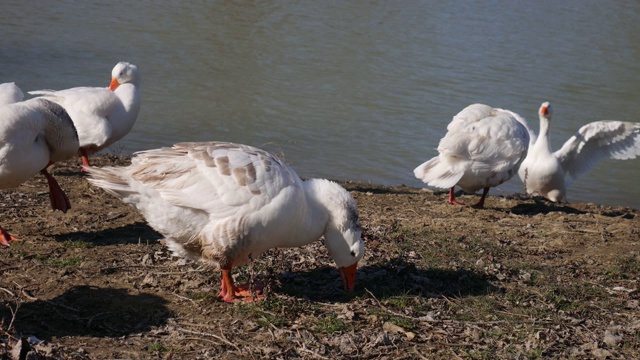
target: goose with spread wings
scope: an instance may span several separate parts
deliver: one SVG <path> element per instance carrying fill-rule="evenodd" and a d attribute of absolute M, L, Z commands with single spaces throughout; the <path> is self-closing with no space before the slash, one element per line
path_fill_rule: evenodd
<path fill-rule="evenodd" d="M 640 123 L 617 121 L 596 121 L 583 126 L 557 151 L 552 152 L 548 134 L 553 112 L 550 102 L 543 102 L 539 109 L 540 127 L 539 135 L 529 150 L 526 158 L 520 167 L 518 174 L 524 185 L 525 193 L 541 196 L 553 202 L 559 202 L 566 201 L 567 186 L 581 174 L 587 171 L 600 160 L 606 158 L 621 160 L 632 159 L 640 156 Z"/>

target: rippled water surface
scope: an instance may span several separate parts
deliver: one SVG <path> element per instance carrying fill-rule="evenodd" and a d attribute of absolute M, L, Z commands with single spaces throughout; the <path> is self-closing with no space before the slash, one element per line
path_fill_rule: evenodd
<path fill-rule="evenodd" d="M 398 2 L 370 1 L 184 1 L 148 2 L 3 1 L 0 7 L 0 82 L 14 81 L 24 90 L 108 85 L 111 68 L 121 59 L 137 64 L 143 73 L 142 108 L 134 130 L 111 150 L 123 153 L 169 145 L 181 141 L 227 140 L 259 146 L 283 155 L 301 176 L 347 179 L 391 185 L 423 186 L 412 174 L 412 168 L 437 154 L 435 149 L 453 115 L 471 103 L 480 102 L 517 111 L 537 129 L 537 109 L 544 100 L 551 101 L 555 109 L 551 140 L 556 149 L 584 123 L 606 119 L 640 121 L 640 2 L 612 2 L 594 0 L 445 2 L 435 0 Z M 569 200 L 624 205 L 640 208 L 640 159 L 628 161 L 603 161 L 569 188 Z M 505 194 L 523 191 L 519 179 L 515 178 L 490 193 Z"/>

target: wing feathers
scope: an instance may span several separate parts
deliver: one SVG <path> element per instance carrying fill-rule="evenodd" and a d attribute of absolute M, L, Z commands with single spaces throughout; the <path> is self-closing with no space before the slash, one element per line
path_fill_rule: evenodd
<path fill-rule="evenodd" d="M 579 129 L 561 148 L 554 153 L 561 163 L 565 173 L 573 179 L 588 170 L 603 158 L 609 158 L 621 160 L 632 159 L 640 155 L 640 123 L 636 123 L 616 121 L 596 121 L 588 124 Z"/>
<path fill-rule="evenodd" d="M 414 175 L 429 185 L 440 188 L 449 188 L 455 186 L 464 174 L 464 169 L 457 169 L 447 164 L 443 164 L 439 156 L 432 159 L 422 164 L 414 169 Z"/>

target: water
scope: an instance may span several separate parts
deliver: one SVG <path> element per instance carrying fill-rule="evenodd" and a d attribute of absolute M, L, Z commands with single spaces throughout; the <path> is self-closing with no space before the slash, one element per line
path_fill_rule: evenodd
<path fill-rule="evenodd" d="M 353 180 L 391 185 L 424 186 L 411 172 L 414 167 L 437 154 L 435 149 L 453 115 L 469 104 L 479 102 L 516 111 L 538 128 L 537 109 L 544 100 L 551 101 L 555 110 L 551 141 L 556 149 L 584 123 L 605 119 L 640 121 L 640 3 L 589 0 L 445 2 L 435 0 L 403 2 L 367 1 L 195 1 L 83 2 L 3 1 L 0 7 L 0 82 L 15 81 L 24 90 L 69 88 L 75 86 L 108 86 L 111 68 L 121 59 L 138 65 L 143 75 L 141 112 L 131 133 L 110 150 L 124 154 L 183 141 L 227 140 L 259 146 L 282 155 L 302 176 Z M 640 207 L 640 159 L 625 161 L 602 161 L 569 188 L 568 200 Z M 518 178 L 490 191 L 493 195 L 523 192 Z"/>

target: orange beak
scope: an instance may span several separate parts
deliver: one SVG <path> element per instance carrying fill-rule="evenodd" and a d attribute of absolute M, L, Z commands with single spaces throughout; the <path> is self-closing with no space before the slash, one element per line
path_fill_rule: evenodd
<path fill-rule="evenodd" d="M 119 83 L 116 78 L 112 78 L 109 88 L 109 90 L 114 91 L 119 85 Z"/>
<path fill-rule="evenodd" d="M 540 110 L 540 113 L 543 115 L 548 115 L 548 108 L 547 106 L 543 106 Z"/>
<path fill-rule="evenodd" d="M 357 263 L 354 263 L 353 265 L 346 267 L 341 267 L 338 269 L 340 273 L 343 283 L 345 291 L 351 292 L 354 290 L 356 277 Z"/>

